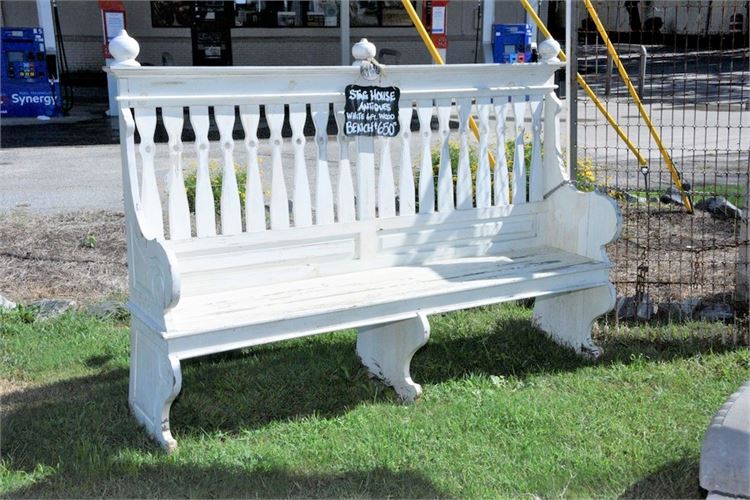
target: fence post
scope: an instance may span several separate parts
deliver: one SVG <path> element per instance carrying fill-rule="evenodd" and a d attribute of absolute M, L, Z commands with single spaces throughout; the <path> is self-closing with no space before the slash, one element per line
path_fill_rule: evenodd
<path fill-rule="evenodd" d="M 745 217 L 741 220 L 740 237 L 737 259 L 736 270 L 737 278 L 736 299 L 741 304 L 745 304 L 745 311 L 750 307 L 750 244 L 748 240 L 750 233 L 750 196 L 750 175 L 746 182 L 745 207 L 744 211 Z"/>
<path fill-rule="evenodd" d="M 638 94 L 642 100 L 644 96 L 644 89 L 646 74 L 646 70 L 648 53 L 645 46 L 641 45 L 640 48 L 640 56 L 639 75 Z"/>
<path fill-rule="evenodd" d="M 568 64 L 566 68 L 566 100 L 568 107 L 568 165 L 570 180 L 575 183 L 577 176 L 577 95 L 578 88 L 577 75 L 577 45 L 578 41 L 576 25 L 577 2 L 572 0 L 566 0 L 566 44 L 567 60 Z"/>
<path fill-rule="evenodd" d="M 606 63 L 605 92 L 605 96 L 608 97 L 611 95 L 611 90 L 613 67 L 613 61 L 611 55 L 607 51 Z"/>

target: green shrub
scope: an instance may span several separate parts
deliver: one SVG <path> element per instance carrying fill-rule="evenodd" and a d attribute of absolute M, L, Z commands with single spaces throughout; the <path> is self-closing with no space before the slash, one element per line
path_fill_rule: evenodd
<path fill-rule="evenodd" d="M 585 158 L 577 162 L 578 167 L 576 173 L 576 186 L 583 191 L 592 191 L 596 186 L 595 167 L 591 158 Z M 460 152 L 460 144 L 452 140 L 449 144 L 449 150 L 452 168 L 454 186 L 457 180 L 457 174 Z M 478 147 L 474 144 L 469 144 L 469 162 L 473 186 L 476 186 L 476 175 L 479 161 L 478 154 Z M 508 168 L 509 181 L 512 186 L 513 166 L 515 155 L 515 140 L 506 140 L 505 151 Z M 441 147 L 436 147 L 431 152 L 431 158 L 435 183 L 437 190 L 437 178 L 439 171 Z M 524 142 L 524 161 L 527 168 L 527 174 L 530 166 L 532 153 L 532 141 L 527 137 Z M 497 149 L 491 146 L 490 151 L 494 154 Z M 529 178 L 527 176 L 527 191 Z"/>
<path fill-rule="evenodd" d="M 210 181 L 213 194 L 216 214 L 220 214 L 220 203 L 223 177 L 222 174 L 223 167 L 217 161 L 213 160 L 209 164 L 209 169 Z M 197 168 L 193 167 L 187 167 L 185 175 L 185 184 L 190 212 L 195 214 L 195 199 L 197 180 Z M 241 204 L 244 206 L 246 193 L 246 187 L 247 173 L 245 169 L 236 164 L 234 165 Z"/>
<path fill-rule="evenodd" d="M 596 180 L 594 164 L 592 159 L 588 157 L 577 160 L 576 179 L 576 187 L 582 191 L 592 191 L 596 186 L 595 182 Z"/>
<path fill-rule="evenodd" d="M 457 181 L 457 177 L 460 154 L 460 146 L 458 142 L 452 141 L 449 144 L 449 152 L 451 161 L 454 186 Z M 472 186 L 476 186 L 476 177 L 479 161 L 477 144 L 469 144 L 469 163 L 471 174 Z M 509 181 L 512 183 L 513 164 L 515 153 L 515 140 L 507 140 L 505 146 L 506 159 L 508 167 Z M 441 147 L 435 147 L 431 153 L 431 158 L 433 169 L 434 180 L 437 190 L 437 179 L 439 171 Z M 528 138 L 524 143 L 524 159 L 527 169 L 530 164 L 532 152 L 532 145 Z M 495 153 L 496 147 L 491 147 L 489 152 Z M 475 192 L 473 193 L 474 202 L 476 202 Z"/>

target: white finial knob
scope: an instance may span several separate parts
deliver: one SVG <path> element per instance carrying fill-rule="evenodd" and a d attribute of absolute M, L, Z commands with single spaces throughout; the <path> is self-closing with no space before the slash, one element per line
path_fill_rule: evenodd
<path fill-rule="evenodd" d="M 559 62 L 558 55 L 560 51 L 560 44 L 555 40 L 551 38 L 548 38 L 539 45 L 538 51 L 542 61 L 546 63 L 553 62 Z"/>
<path fill-rule="evenodd" d="M 109 46 L 109 51 L 116 61 L 116 63 L 112 66 L 125 66 L 136 67 L 141 65 L 135 60 L 139 53 L 140 47 L 137 41 L 128 35 L 128 33 L 123 28 L 115 38 L 110 41 Z"/>
<path fill-rule="evenodd" d="M 370 42 L 365 38 L 362 38 L 360 41 L 355 44 L 352 49 L 352 54 L 355 60 L 362 61 L 371 58 L 375 57 L 376 53 L 376 48 L 374 44 Z"/>

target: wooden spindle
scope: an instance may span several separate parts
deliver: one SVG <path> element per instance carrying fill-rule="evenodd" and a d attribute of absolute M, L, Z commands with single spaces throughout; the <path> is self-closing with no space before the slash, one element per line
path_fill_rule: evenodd
<path fill-rule="evenodd" d="M 391 155 L 391 140 L 387 138 L 380 138 L 381 148 L 379 167 L 378 192 L 377 191 L 378 203 L 378 216 L 381 218 L 392 217 L 396 216 L 395 198 L 395 189 Z"/>
<path fill-rule="evenodd" d="M 269 126 L 272 163 L 272 180 L 270 210 L 271 224 L 271 229 L 283 229 L 289 227 L 289 214 L 288 195 L 283 171 L 282 160 L 282 148 L 283 144 L 282 129 L 284 118 L 284 105 L 269 105 L 265 107 L 267 121 Z"/>
<path fill-rule="evenodd" d="M 472 103 L 470 98 L 462 98 L 458 100 L 459 116 L 459 157 L 456 186 L 456 204 L 458 209 L 471 209 L 473 205 L 472 179 L 470 166 L 469 145 L 469 118 L 471 117 Z"/>
<path fill-rule="evenodd" d="M 317 163 L 316 178 L 316 212 L 315 223 L 319 225 L 322 224 L 330 224 L 334 223 L 334 210 L 333 195 L 328 162 L 328 139 L 327 128 L 329 116 L 329 103 L 316 103 L 311 106 L 312 116 L 316 132 Z"/>
<path fill-rule="evenodd" d="M 337 208 L 339 222 L 353 222 L 356 218 L 353 184 L 349 153 L 351 143 L 351 139 L 344 134 L 343 123 L 344 125 L 344 111 L 342 105 L 336 104 L 334 107 L 334 114 L 337 125 L 337 140 L 339 151 L 338 205 Z"/>
<path fill-rule="evenodd" d="M 411 122 L 413 114 L 412 102 L 408 101 L 402 101 L 399 105 L 399 119 L 400 131 L 399 135 L 401 147 L 401 152 L 399 166 L 399 215 L 413 215 L 416 209 L 415 196 L 415 187 L 413 173 L 413 167 L 411 157 L 410 141 L 411 135 Z"/>
<path fill-rule="evenodd" d="M 496 154 L 496 163 L 494 171 L 494 204 L 500 206 L 508 205 L 510 201 L 509 194 L 509 179 L 506 152 L 506 138 L 505 131 L 507 114 L 509 106 L 508 97 L 498 97 L 493 99 L 493 103 L 496 119 L 496 135 L 497 139 Z"/>
<path fill-rule="evenodd" d="M 532 96 L 530 102 L 532 121 L 532 150 L 529 177 L 530 175 L 529 186 L 529 199 L 531 202 L 542 201 L 543 193 L 541 146 L 541 122 L 543 109 L 542 102 L 542 96 Z"/>
<path fill-rule="evenodd" d="M 312 213 L 310 189 L 304 150 L 306 142 L 304 135 L 304 125 L 306 118 L 306 105 L 298 103 L 289 105 L 289 120 L 292 131 L 292 139 L 294 155 L 294 176 L 293 201 L 294 223 L 295 227 L 306 227 L 312 225 Z"/>
<path fill-rule="evenodd" d="M 189 108 L 191 125 L 195 134 L 195 146 L 197 151 L 198 163 L 196 178 L 195 198 L 196 232 L 198 237 L 216 236 L 216 227 L 214 197 L 211 185 L 209 166 L 209 142 L 208 138 L 209 122 L 208 108 L 204 106 L 192 106 Z"/>
<path fill-rule="evenodd" d="M 432 101 L 427 100 L 417 101 L 417 112 L 420 126 L 419 131 L 421 139 L 421 154 L 419 176 L 419 213 L 433 213 L 435 210 L 435 190 L 431 148 L 431 121 L 433 113 L 433 106 Z"/>
<path fill-rule="evenodd" d="M 260 117 L 258 105 L 241 105 L 240 110 L 240 117 L 245 136 L 244 142 L 248 157 L 246 184 L 245 211 L 247 232 L 256 232 L 266 230 L 266 221 L 263 192 L 258 161 L 258 143 L 257 131 Z"/>
<path fill-rule="evenodd" d="M 168 143 L 171 166 L 169 177 L 169 189 L 168 212 L 170 239 L 187 239 L 191 237 L 190 214 L 182 167 L 182 158 L 183 146 L 181 138 L 184 121 L 184 111 L 182 106 L 177 107 L 162 107 L 162 119 L 168 135 Z"/>
<path fill-rule="evenodd" d="M 450 155 L 450 117 L 452 105 L 451 100 L 436 100 L 439 127 L 439 131 L 441 144 L 440 149 L 440 160 L 438 174 L 437 198 L 438 212 L 448 212 L 454 210 L 454 193 L 452 167 Z"/>
<path fill-rule="evenodd" d="M 235 111 L 234 106 L 215 106 L 214 111 L 215 120 L 219 131 L 223 160 L 222 187 L 220 203 L 221 211 L 221 226 L 222 234 L 228 235 L 233 234 L 238 234 L 242 232 L 241 210 L 241 203 L 237 183 L 233 157 L 234 143 L 232 135 L 235 119 Z"/>
<path fill-rule="evenodd" d="M 512 201 L 514 205 L 526 203 L 526 187 L 527 177 L 525 161 L 524 132 L 524 122 L 527 104 L 524 96 L 514 96 L 512 99 L 512 105 L 514 114 L 515 136 L 515 147 L 513 167 L 513 178 Z"/>
<path fill-rule="evenodd" d="M 489 158 L 489 136 L 490 132 L 489 119 L 491 108 L 491 100 L 488 98 L 478 98 L 477 101 L 479 121 L 479 141 L 478 164 L 476 176 L 476 206 L 482 208 L 486 208 L 491 206 L 491 176 Z"/>
<path fill-rule="evenodd" d="M 155 151 L 154 136 L 157 120 L 155 108 L 135 108 L 135 121 L 140 137 L 139 153 L 141 158 L 142 164 L 141 210 L 148 224 L 151 234 L 147 236 L 164 238 L 163 214 L 154 167 L 154 157 Z"/>
<path fill-rule="evenodd" d="M 357 149 L 357 208 L 358 220 L 369 220 L 375 218 L 375 207 L 376 203 L 375 192 L 375 180 L 374 141 L 373 137 L 357 137 L 356 141 Z"/>

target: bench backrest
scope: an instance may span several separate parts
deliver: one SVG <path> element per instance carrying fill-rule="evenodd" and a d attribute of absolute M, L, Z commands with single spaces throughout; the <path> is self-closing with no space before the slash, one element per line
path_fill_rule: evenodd
<path fill-rule="evenodd" d="M 412 65 L 383 67 L 375 81 L 365 80 L 358 63 L 349 67 L 141 67 L 135 62 L 137 43 L 126 35 L 112 41 L 117 62 L 111 69 L 118 79 L 126 210 L 148 238 L 167 238 L 175 251 L 188 259 L 226 247 L 227 259 L 216 259 L 216 267 L 229 265 L 231 252 L 244 248 L 243 264 L 263 268 L 275 262 L 319 263 L 314 273 L 342 271 L 342 262 L 367 260 L 389 264 L 487 252 L 517 245 L 537 237 L 537 215 L 544 210 L 543 195 L 564 180 L 559 141 L 559 102 L 554 94 L 553 73 L 562 66 L 556 58 L 558 45 L 552 39 L 539 46 L 544 61 L 530 64 Z M 399 136 L 392 138 L 347 137 L 342 132 L 345 87 L 351 84 L 399 87 Z M 188 205 L 183 171 L 190 151 L 198 172 L 193 216 Z M 221 168 L 223 181 L 218 201 L 213 198 L 208 175 L 212 163 Z M 241 158 L 245 195 L 240 197 L 234 159 Z M 160 161 L 169 163 L 165 186 L 161 189 L 157 173 Z M 471 115 L 476 115 L 480 138 L 477 146 L 469 128 Z M 308 108 L 315 134 L 312 142 L 304 137 Z M 183 137 L 192 128 L 195 142 L 183 151 Z M 218 131 L 219 145 L 208 142 L 212 121 Z M 168 146 L 155 145 L 155 135 L 166 132 Z M 506 142 L 511 141 L 512 172 L 506 160 Z M 267 124 L 269 139 L 259 139 L 260 124 Z M 451 158 L 451 145 L 457 137 L 458 158 Z M 437 141 L 430 125 L 435 114 L 438 122 Z M 437 151 L 439 168 L 433 173 L 433 146 Z M 452 115 L 458 122 L 458 133 L 449 128 Z M 418 121 L 418 137 L 412 137 L 412 121 Z M 329 129 L 338 131 L 335 142 L 329 142 Z M 469 167 L 476 150 L 476 173 Z M 307 161 L 305 153 L 313 150 L 315 161 Z M 233 137 L 237 120 L 242 132 Z M 524 146 L 531 142 L 530 159 Z M 335 165 L 339 175 L 330 175 Z M 505 126 L 513 118 L 513 128 Z"/>

